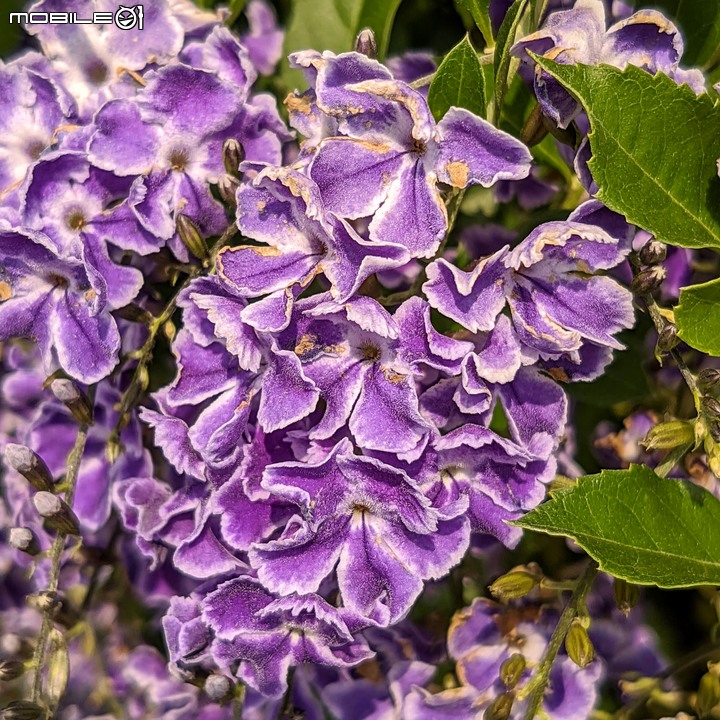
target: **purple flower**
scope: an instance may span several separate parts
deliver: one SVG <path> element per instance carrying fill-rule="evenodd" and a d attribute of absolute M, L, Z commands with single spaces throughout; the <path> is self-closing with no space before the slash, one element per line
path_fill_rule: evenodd
<path fill-rule="evenodd" d="M 252 68 L 243 64 L 242 47 L 220 27 L 213 32 L 202 52 L 211 56 L 204 61 L 216 72 L 176 64 L 148 73 L 146 86 L 134 100 L 116 100 L 105 104 L 94 117 L 94 129 L 88 142 L 88 159 L 95 166 L 122 176 L 137 176 L 129 192 L 127 210 L 156 242 L 127 244 L 141 254 L 147 254 L 169 241 L 175 255 L 186 259 L 187 251 L 176 235 L 175 218 L 180 211 L 194 220 L 205 236 L 219 235 L 227 225 L 224 208 L 212 195 L 209 184 L 216 183 L 223 173 L 222 146 L 225 139 L 233 137 L 240 140 L 249 159 L 266 162 L 279 162 L 281 142 L 287 138 L 274 109 L 260 96 L 251 103 L 246 101 Z M 226 53 L 231 59 L 229 69 L 224 65 Z M 225 72 L 214 70 L 217 65 Z"/>
<path fill-rule="evenodd" d="M 264 586 L 279 593 L 314 592 L 337 565 L 337 579 L 345 608 L 384 625 L 395 622 L 406 614 L 422 589 L 424 579 L 438 578 L 446 574 L 465 552 L 469 538 L 468 523 L 461 517 L 463 503 L 455 503 L 451 508 L 435 507 L 432 502 L 406 473 L 377 460 L 352 454 L 352 444 L 343 439 L 321 463 L 283 463 L 266 468 L 261 485 L 272 494 L 298 506 L 299 514 L 290 519 L 279 539 L 251 548 L 250 560 Z"/>
<path fill-rule="evenodd" d="M 471 606 L 458 612 L 453 619 L 448 634 L 448 651 L 457 662 L 457 673 L 463 683 L 462 687 L 433 694 L 417 689 L 408 699 L 406 705 L 412 716 L 427 720 L 438 720 L 451 717 L 472 720 L 506 689 L 499 677 L 501 665 L 514 654 L 522 655 L 527 665 L 520 682 L 529 679 L 532 671 L 541 659 L 556 620 L 554 613 L 539 614 L 532 606 L 505 609 L 483 598 L 476 598 Z M 550 673 L 549 691 L 543 701 L 543 709 L 549 717 L 559 720 L 572 720 L 588 716 L 595 704 L 598 692 L 597 687 L 603 676 L 603 664 L 597 660 L 585 669 L 579 669 L 568 657 L 559 657 Z M 526 701 L 514 700 L 511 718 L 518 720 L 524 716 Z"/>
<path fill-rule="evenodd" d="M 268 245 L 243 245 L 225 249 L 218 255 L 218 273 L 225 283 L 241 296 L 254 297 L 284 289 L 296 283 L 305 288 L 321 271 L 330 281 L 332 298 L 341 303 L 352 297 L 366 279 L 376 272 L 404 265 L 410 258 L 403 246 L 364 241 L 348 223 L 325 212 L 318 189 L 312 180 L 291 168 L 264 167 L 256 176 L 251 185 L 241 185 L 237 194 L 237 224 L 243 235 Z"/>
<path fill-rule="evenodd" d="M 2 89 L 2 111 L 0 115 L 0 196 L 7 203 L 7 194 L 19 185 L 30 167 L 56 140 L 55 135 L 63 125 L 71 123 L 74 118 L 74 103 L 55 83 L 15 61 L 9 63 L 0 69 L 0 85 Z"/>
<path fill-rule="evenodd" d="M 42 233 L 30 229 L 0 232 L 0 340 L 23 337 L 32 339 L 38 344 L 47 373 L 59 366 L 71 376 L 84 383 L 93 383 L 107 376 L 117 364 L 120 339 L 116 321 L 108 312 L 118 306 L 113 303 L 106 280 L 89 260 L 90 248 L 81 248 L 82 258 L 65 257 L 52 240 Z"/>
<path fill-rule="evenodd" d="M 374 215 L 369 227 L 370 239 L 406 246 L 414 257 L 432 257 L 447 229 L 447 214 L 437 185 L 438 181 L 460 189 L 478 183 L 487 187 L 501 179 L 519 179 L 528 176 L 531 157 L 524 145 L 466 110 L 452 107 L 440 123 L 436 124 L 422 95 L 404 83 L 394 80 L 382 65 L 354 53 L 314 60 L 318 73 L 315 89 L 318 105 L 326 114 L 339 119 L 340 136 L 327 138 L 321 142 L 310 166 L 310 175 L 317 183 L 328 210 L 346 218 L 354 219 Z"/>
<path fill-rule="evenodd" d="M 281 58 L 284 35 L 283 31 L 278 28 L 275 14 L 271 6 L 263 0 L 250 0 L 245 11 L 249 24 L 249 31 L 240 37 L 241 42 L 247 50 L 251 61 L 259 73 L 266 76 L 272 75 L 278 62 Z"/>
<path fill-rule="evenodd" d="M 697 94 L 704 91 L 704 77 L 699 70 L 686 71 L 678 68 L 683 51 L 682 37 L 675 25 L 657 11 L 644 9 L 614 24 L 606 31 L 606 9 L 602 0 L 578 0 L 572 8 L 551 13 L 541 29 L 515 43 L 511 52 L 518 57 L 528 59 L 527 50 L 562 64 L 580 63 L 589 65 L 608 64 L 623 69 L 629 64 L 644 68 L 651 73 L 664 72 L 679 83 L 687 83 Z M 567 128 L 580 110 L 580 105 L 562 87 L 559 83 L 538 67 L 535 73 L 535 91 L 544 113 L 557 122 L 560 128 Z"/>
<path fill-rule="evenodd" d="M 38 38 L 45 55 L 52 60 L 52 72 L 78 103 L 81 117 L 88 120 L 104 101 L 117 97 L 127 97 L 133 95 L 139 86 L 134 78 L 151 64 L 165 64 L 178 54 L 183 44 L 183 31 L 167 0 L 147 0 L 143 5 L 143 28 L 121 29 L 115 25 L 83 24 L 29 24 L 26 29 Z M 118 4 L 111 0 L 93 0 L 82 2 L 75 0 L 40 0 L 29 8 L 30 13 L 59 13 L 76 12 L 79 18 L 91 18 L 94 12 L 117 12 Z"/>
<path fill-rule="evenodd" d="M 471 271 L 462 271 L 442 258 L 435 261 L 427 269 L 428 281 L 422 286 L 432 306 L 473 332 L 493 330 L 500 312 L 508 305 L 513 323 L 513 331 L 521 344 L 549 358 L 565 358 L 564 363 L 556 364 L 554 372 L 559 379 L 589 379 L 597 375 L 610 360 L 609 350 L 624 347 L 615 337 L 618 332 L 632 325 L 634 317 L 631 294 L 610 277 L 591 274 L 618 265 L 630 248 L 628 242 L 619 242 L 599 226 L 584 224 L 578 220 L 546 223 L 537 228 L 512 251 L 506 247 L 483 259 Z"/>
<path fill-rule="evenodd" d="M 227 668 L 239 661 L 237 677 L 268 697 L 280 697 L 287 687 L 286 675 L 290 667 L 310 662 L 337 667 L 353 666 L 371 657 L 372 653 L 364 642 L 354 639 L 346 621 L 347 614 L 334 608 L 316 595 L 296 595 L 275 600 L 254 578 L 242 576 L 224 583 L 203 599 L 202 606 L 202 617 L 214 634 L 211 653 L 220 666 Z"/>

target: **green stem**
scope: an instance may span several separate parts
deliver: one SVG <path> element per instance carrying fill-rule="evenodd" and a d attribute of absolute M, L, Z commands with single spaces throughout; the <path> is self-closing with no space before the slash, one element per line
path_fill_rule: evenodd
<path fill-rule="evenodd" d="M 31 701 L 36 703 L 40 700 L 42 684 L 42 674 L 49 636 L 53 623 L 50 611 L 45 610 L 38 639 L 33 656 L 33 676 L 31 696 Z M 80 464 L 87 440 L 89 425 L 83 424 L 79 428 L 75 442 L 68 456 L 67 463 L 65 501 L 71 508 L 76 487 Z M 62 555 L 67 535 L 63 533 L 58 533 L 54 540 L 49 554 L 51 565 L 47 591 L 54 592 L 58 590 Z"/>
<path fill-rule="evenodd" d="M 578 582 L 566 606 L 563 611 L 552 635 L 542 659 L 535 672 L 533 677 L 524 689 L 523 695 L 529 694 L 528 706 L 525 715 L 525 720 L 533 720 L 540 710 L 552 667 L 573 620 L 584 607 L 586 596 L 592 585 L 597 573 L 597 564 L 594 560 L 590 560 Z"/>

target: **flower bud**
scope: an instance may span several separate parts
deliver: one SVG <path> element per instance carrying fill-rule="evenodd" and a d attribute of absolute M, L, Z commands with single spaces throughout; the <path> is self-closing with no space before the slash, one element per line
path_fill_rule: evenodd
<path fill-rule="evenodd" d="M 508 689 L 513 689 L 519 682 L 526 667 L 526 662 L 524 656 L 518 653 L 515 653 L 505 660 L 500 669 L 500 679 Z"/>
<path fill-rule="evenodd" d="M 631 285 L 631 289 L 634 294 L 641 295 L 650 294 L 659 287 L 665 278 L 666 272 L 662 266 L 654 266 L 639 273 L 633 279 Z"/>
<path fill-rule="evenodd" d="M 0 717 L 3 720 L 36 720 L 44 716 L 44 711 L 41 706 L 33 702 L 27 701 L 15 701 L 10 703 L 0 711 Z"/>
<path fill-rule="evenodd" d="M 537 104 L 525 122 L 520 132 L 520 138 L 523 143 L 529 147 L 539 144 L 545 138 L 548 133 L 548 129 L 544 119 L 541 106 Z"/>
<path fill-rule="evenodd" d="M 220 674 L 210 674 L 205 681 L 204 689 L 209 699 L 214 702 L 220 702 L 231 698 L 233 691 L 233 684 L 229 678 Z"/>
<path fill-rule="evenodd" d="M 226 172 L 230 175 L 238 177 L 239 173 L 239 166 L 245 158 L 245 152 L 240 142 L 234 138 L 229 138 L 225 140 L 222 150 L 223 161 Z"/>
<path fill-rule="evenodd" d="M 46 526 L 60 533 L 74 535 L 80 535 L 79 523 L 77 518 L 70 506 L 57 496 L 49 492 L 40 491 L 34 496 L 33 501 L 36 509 L 39 515 L 44 518 Z"/>
<path fill-rule="evenodd" d="M 29 528 L 21 527 L 15 527 L 10 529 L 8 541 L 10 546 L 15 549 L 33 556 L 37 555 L 40 551 L 40 545 L 35 535 Z"/>
<path fill-rule="evenodd" d="M 514 695 L 511 693 L 503 693 L 497 697 L 485 711 L 483 715 L 483 720 L 508 720 L 511 712 L 514 699 Z"/>
<path fill-rule="evenodd" d="M 575 620 L 571 625 L 565 640 L 565 645 L 567 653 L 570 658 L 575 664 L 581 668 L 587 667 L 594 660 L 594 648 L 586 630 L 581 623 Z"/>
<path fill-rule="evenodd" d="M 364 28 L 357 35 L 354 48 L 355 52 L 360 53 L 371 59 L 375 59 L 377 56 L 377 44 L 375 35 L 372 29 L 368 28 Z"/>
<path fill-rule="evenodd" d="M 615 578 L 613 588 L 614 597 L 616 605 L 621 612 L 627 617 L 632 609 L 637 603 L 639 599 L 639 590 L 637 586 L 624 580 L 619 578 Z"/>
<path fill-rule="evenodd" d="M 53 478 L 47 466 L 37 453 L 23 445 L 8 443 L 5 449 L 5 457 L 9 465 L 26 479 L 32 486 L 38 490 L 51 490 L 53 487 Z"/>
<path fill-rule="evenodd" d="M 221 176 L 218 182 L 218 193 L 225 204 L 234 209 L 237 207 L 237 202 L 236 193 L 239 186 L 239 181 L 231 175 L 226 174 Z"/>
<path fill-rule="evenodd" d="M 703 394 L 710 394 L 717 388 L 720 383 L 720 370 L 711 368 L 705 368 L 698 373 L 697 378 L 697 383 L 700 390 Z"/>
<path fill-rule="evenodd" d="M 639 258 L 642 264 L 648 266 L 655 265 L 662 262 L 666 259 L 667 251 L 667 246 L 663 243 L 654 239 L 651 239 L 643 246 L 639 252 Z"/>
<path fill-rule="evenodd" d="M 701 717 L 708 715 L 720 702 L 720 678 L 711 671 L 704 674 L 700 680 L 696 700 L 696 709 Z"/>
<path fill-rule="evenodd" d="M 201 260 L 206 259 L 208 252 L 207 244 L 202 236 L 198 227 L 187 215 L 181 213 L 177 215 L 176 224 L 176 229 L 181 240 L 187 249 L 197 258 Z"/>
<path fill-rule="evenodd" d="M 87 425 L 92 424 L 93 414 L 92 404 L 86 394 L 80 390 L 78 386 L 71 380 L 67 379 L 55 379 L 51 384 L 51 390 L 57 399 L 64 404 L 69 409 L 73 416 L 80 424 Z"/>
<path fill-rule="evenodd" d="M 5 682 L 13 680 L 21 676 L 25 671 L 25 666 L 22 662 L 14 660 L 4 660 L 0 662 L 0 680 Z"/>
<path fill-rule="evenodd" d="M 504 601 L 521 598 L 531 592 L 538 583 L 538 578 L 531 574 L 525 571 L 513 571 L 500 577 L 490 585 L 489 589 L 492 595 L 499 599 Z"/>
<path fill-rule="evenodd" d="M 715 442 L 720 443 L 720 401 L 713 397 L 704 395 L 701 399 L 701 409 L 706 421 L 708 431 Z"/>
<path fill-rule="evenodd" d="M 680 340 L 678 336 L 678 328 L 673 324 L 667 324 L 659 333 L 657 344 L 657 351 L 662 354 L 668 352 L 673 349 L 679 344 Z"/>
<path fill-rule="evenodd" d="M 658 424 L 649 431 L 642 443 L 648 451 L 673 449 L 693 442 L 695 438 L 695 431 L 693 423 L 682 420 L 676 420 Z"/>

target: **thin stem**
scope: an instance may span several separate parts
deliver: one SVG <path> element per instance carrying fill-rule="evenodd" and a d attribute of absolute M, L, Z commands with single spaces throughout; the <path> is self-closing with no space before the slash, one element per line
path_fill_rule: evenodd
<path fill-rule="evenodd" d="M 33 676 L 31 701 L 36 703 L 40 700 L 42 681 L 42 673 L 49 636 L 53 623 L 50 609 L 43 612 L 43 619 L 33 658 Z M 84 424 L 79 427 L 75 442 L 68 456 L 67 463 L 65 501 L 68 505 L 72 506 L 81 461 L 87 439 L 89 425 Z M 51 567 L 47 589 L 48 592 L 56 592 L 58 588 L 62 555 L 67 534 L 59 532 L 53 542 L 50 552 Z"/>
<path fill-rule="evenodd" d="M 528 706 L 525 715 L 525 720 L 533 720 L 537 715 L 542 703 L 552 667 L 573 620 L 585 604 L 585 598 L 589 591 L 597 574 L 597 564 L 594 560 L 590 560 L 576 586 L 566 606 L 563 611 L 552 635 L 542 659 L 536 670 L 532 679 L 525 688 L 525 693 L 529 693 Z"/>

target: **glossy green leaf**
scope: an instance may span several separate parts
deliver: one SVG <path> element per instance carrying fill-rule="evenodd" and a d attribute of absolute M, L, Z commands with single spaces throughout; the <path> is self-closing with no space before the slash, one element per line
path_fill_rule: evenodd
<path fill-rule="evenodd" d="M 629 470 L 604 470 L 599 474 L 580 478 L 574 486 L 553 493 L 551 499 L 512 524 L 520 527 L 551 535 L 567 536 L 573 539 L 599 563 L 600 569 L 612 575 L 637 584 L 671 588 L 720 584 L 720 502 L 711 493 L 687 481 L 659 477 L 649 467 L 633 465 Z"/>
<path fill-rule="evenodd" d="M 720 356 L 720 278 L 706 283 L 687 287 L 681 289 L 679 305 L 675 309 L 675 319 L 681 339 L 689 345 L 705 353 L 715 356 Z"/>
<path fill-rule="evenodd" d="M 428 102 L 431 110 L 437 120 L 441 119 L 450 107 L 455 106 L 465 108 L 484 118 L 486 109 L 485 84 L 482 65 L 467 35 L 445 57 L 439 67 L 429 87 Z"/>
<path fill-rule="evenodd" d="M 284 49 L 286 55 L 299 50 L 314 49 L 321 51 L 328 50 L 338 53 L 352 50 L 357 33 L 367 26 L 375 32 L 379 59 L 383 58 L 387 50 L 393 21 L 401 0 L 292 0 L 290 20 L 286 32 Z M 299 71 L 290 69 L 285 63 L 281 74 L 288 88 L 299 87 L 305 83 Z"/>
<path fill-rule="evenodd" d="M 519 63 L 519 59 L 510 57 L 510 50 L 515 41 L 518 30 L 525 15 L 525 11 L 529 0 L 516 0 L 509 9 L 498 32 L 494 61 L 495 79 L 495 101 L 493 110 L 494 116 L 493 120 L 494 124 L 501 114 L 505 94 Z"/>
<path fill-rule="evenodd" d="M 716 107 L 708 94 L 697 96 L 686 86 L 679 86 L 661 72 L 654 76 L 631 65 L 624 72 L 610 66 L 560 65 L 538 56 L 537 62 L 567 88 L 585 108 L 591 123 L 590 144 L 593 155 L 588 167 L 600 189 L 598 198 L 611 209 L 626 216 L 628 221 L 645 229 L 664 242 L 678 246 L 720 248 L 720 180 L 717 175 L 717 160 L 720 155 L 720 107 Z"/>
<path fill-rule="evenodd" d="M 720 49 L 720 4 L 714 0 L 654 0 L 651 4 L 661 11 L 679 27 L 684 41 L 684 51 L 681 63 L 684 67 L 701 66 L 708 62 Z M 648 6 L 647 2 L 636 2 L 636 7 L 641 5 Z"/>
<path fill-rule="evenodd" d="M 481 32 L 486 43 L 490 48 L 494 44 L 494 40 L 489 13 L 490 4 L 490 0 L 457 0 L 457 5 L 468 12 Z"/>

